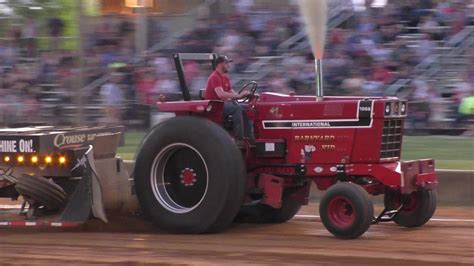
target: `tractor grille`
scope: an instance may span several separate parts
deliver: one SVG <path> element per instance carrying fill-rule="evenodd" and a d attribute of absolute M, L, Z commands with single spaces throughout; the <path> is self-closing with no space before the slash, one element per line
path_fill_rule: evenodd
<path fill-rule="evenodd" d="M 403 124 L 403 119 L 391 119 L 389 120 L 385 120 L 383 130 L 381 148 L 380 155 L 380 159 L 385 159 L 400 158 L 401 148 L 401 135 Z"/>

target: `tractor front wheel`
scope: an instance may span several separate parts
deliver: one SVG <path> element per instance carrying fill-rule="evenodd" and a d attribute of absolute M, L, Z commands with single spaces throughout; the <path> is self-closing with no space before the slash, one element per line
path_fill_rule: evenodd
<path fill-rule="evenodd" d="M 355 238 L 361 235 L 370 227 L 373 217 L 373 204 L 368 194 L 361 186 L 351 183 L 342 182 L 331 186 L 324 195 L 321 200 L 319 209 L 322 222 L 326 229 L 338 238 L 349 239 Z"/>
<path fill-rule="evenodd" d="M 435 190 L 419 190 L 407 195 L 403 195 L 397 191 L 389 191 L 385 194 L 384 199 L 385 207 L 390 210 L 398 209 L 402 203 L 403 205 L 398 214 L 394 218 L 394 222 L 405 227 L 418 227 L 423 225 L 428 222 L 433 215 L 436 209 L 436 204 L 437 194 Z"/>

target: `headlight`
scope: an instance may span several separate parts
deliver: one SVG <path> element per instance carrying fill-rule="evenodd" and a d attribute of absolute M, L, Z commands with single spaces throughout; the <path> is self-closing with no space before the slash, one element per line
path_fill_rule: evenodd
<path fill-rule="evenodd" d="M 402 115 L 406 115 L 407 113 L 407 102 L 401 102 L 400 113 Z"/>
<path fill-rule="evenodd" d="M 384 112 L 385 116 L 389 116 L 391 113 L 391 108 L 392 110 L 391 105 L 391 103 L 390 102 L 386 102 L 385 105 L 385 110 Z"/>

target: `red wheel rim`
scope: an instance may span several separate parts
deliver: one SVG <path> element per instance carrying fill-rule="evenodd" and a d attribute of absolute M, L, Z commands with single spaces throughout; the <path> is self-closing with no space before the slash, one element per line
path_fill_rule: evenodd
<path fill-rule="evenodd" d="M 186 168 L 182 170 L 180 175 L 181 181 L 181 183 L 185 186 L 191 186 L 195 184 L 197 180 L 196 178 L 196 174 L 194 170 L 195 169 L 188 168 Z"/>
<path fill-rule="evenodd" d="M 417 205 L 418 203 L 417 194 L 418 193 L 414 192 L 412 194 L 406 195 L 394 194 L 389 197 L 389 203 L 391 207 L 395 209 L 399 208 L 402 203 L 404 205 L 401 209 L 401 211 L 405 213 L 410 213 L 416 211 Z"/>
<path fill-rule="evenodd" d="M 329 218 L 333 224 L 340 228 L 345 228 L 349 227 L 354 223 L 355 219 L 355 211 L 353 206 L 351 202 L 347 198 L 340 196 L 334 198 L 329 202 L 328 206 L 328 210 Z"/>
<path fill-rule="evenodd" d="M 402 198 L 403 205 L 402 210 L 405 212 L 414 212 L 416 209 L 418 203 L 417 200 L 417 194 L 418 193 L 414 192 L 409 195 L 403 197 L 405 198 Z"/>

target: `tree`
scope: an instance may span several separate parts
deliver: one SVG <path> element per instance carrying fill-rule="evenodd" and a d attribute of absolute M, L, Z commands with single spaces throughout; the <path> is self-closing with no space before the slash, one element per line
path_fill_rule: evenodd
<path fill-rule="evenodd" d="M 62 37 L 72 37 L 62 42 L 62 48 L 69 49 L 77 49 L 77 41 L 78 27 L 76 22 L 76 18 L 78 12 L 75 0 L 10 0 L 4 4 L 11 8 L 14 15 L 24 18 L 30 18 L 35 19 L 39 26 L 39 36 L 48 36 L 48 20 L 55 17 L 61 19 L 64 25 Z"/>

